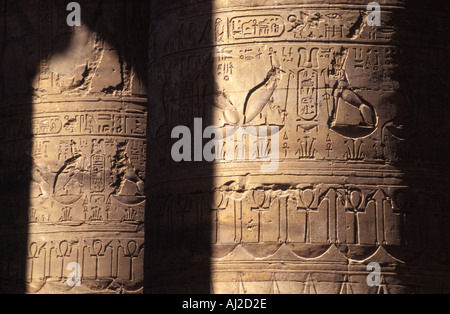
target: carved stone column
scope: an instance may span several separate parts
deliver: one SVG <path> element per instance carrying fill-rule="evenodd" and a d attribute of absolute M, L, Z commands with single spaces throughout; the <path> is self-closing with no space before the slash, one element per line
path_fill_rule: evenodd
<path fill-rule="evenodd" d="M 448 74 L 443 65 L 448 65 L 448 3 L 427 7 L 401 1 L 381 1 L 381 26 L 369 26 L 368 1 L 293 1 L 219 1 L 186 1 L 155 5 L 152 11 L 150 82 L 151 147 L 154 154 L 150 163 L 150 200 L 147 243 L 152 247 L 146 259 L 149 291 L 170 292 L 261 293 L 392 293 L 449 291 L 448 269 L 444 266 L 448 258 L 448 200 L 449 174 L 445 159 L 448 140 Z M 170 133 L 177 125 L 187 125 L 196 135 L 195 117 L 202 117 L 203 126 L 276 126 L 280 130 L 257 142 L 256 161 L 250 161 L 250 139 L 247 135 L 246 154 L 242 161 L 188 162 L 175 163 L 170 156 Z M 279 166 L 272 172 L 262 172 L 262 157 L 275 150 L 279 152 Z M 382 267 L 378 285 L 368 286 L 366 265 L 375 261 Z M 235 138 L 229 147 L 242 148 Z M 224 157 L 229 148 L 224 144 Z"/>
<path fill-rule="evenodd" d="M 143 291 L 143 268 L 146 144 L 146 45 L 141 44 L 147 40 L 147 13 L 144 3 L 125 1 L 80 1 L 82 26 L 69 27 L 66 23 L 66 2 L 43 1 L 2 2 L 6 21 L 2 21 L 2 35 L 6 34 L 2 41 L 2 106 L 1 111 L 2 171 L 2 217 L 8 217 L 13 210 L 12 219 L 2 219 L 1 278 L 19 285 L 16 292 L 47 293 L 134 293 Z M 12 289 L 11 283 L 2 284 L 2 289 Z M 140 46 L 144 48 L 143 55 L 139 55 Z"/>

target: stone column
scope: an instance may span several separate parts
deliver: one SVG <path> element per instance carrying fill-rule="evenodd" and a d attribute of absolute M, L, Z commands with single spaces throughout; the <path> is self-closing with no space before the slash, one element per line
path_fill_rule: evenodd
<path fill-rule="evenodd" d="M 144 1 L 79 1 L 82 25 L 70 27 L 65 21 L 70 12 L 66 10 L 66 2 L 43 1 L 2 1 L 6 21 L 2 21 L 2 35 L 6 34 L 2 41 L 2 103 L 1 114 L 2 136 L 2 216 L 7 216 L 9 211 L 14 211 L 13 219 L 3 219 L 2 235 L 2 278 L 22 285 L 15 291 L 37 293 L 134 293 L 143 291 L 143 278 L 146 142 L 146 67 L 147 14 Z M 11 286 L 2 284 L 2 288 L 8 290 Z M 140 56 L 140 47 L 145 48 Z"/>
<path fill-rule="evenodd" d="M 448 138 L 448 74 L 443 65 L 448 63 L 448 3 L 429 6 L 393 0 L 379 1 L 381 25 L 374 25 L 374 7 L 368 9 L 368 1 L 297 1 L 215 1 L 182 1 L 154 6 L 151 13 L 150 78 L 150 145 L 153 153 L 150 165 L 149 219 L 147 226 L 149 250 L 146 258 L 149 291 L 166 292 L 265 293 L 394 293 L 448 291 L 449 279 L 445 263 L 448 259 L 448 196 L 449 178 L 446 157 Z M 193 138 L 209 125 L 217 125 L 223 132 L 232 126 L 253 127 L 260 133 L 266 126 L 270 131 L 259 139 L 244 133 L 244 141 L 228 138 L 215 151 L 222 160 L 174 162 L 171 158 L 171 131 L 178 125 L 188 126 Z M 370 286 L 367 280 L 372 270 L 366 268 L 371 261 L 380 264 L 381 275 Z M 202 130 L 193 120 L 202 117 Z M 264 157 L 268 157 L 274 167 L 261 168 L 269 163 Z M 193 153 L 201 142 L 192 142 Z"/>

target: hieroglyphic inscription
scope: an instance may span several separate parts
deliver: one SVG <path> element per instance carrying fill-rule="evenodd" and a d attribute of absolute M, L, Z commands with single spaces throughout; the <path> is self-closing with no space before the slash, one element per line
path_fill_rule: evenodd
<path fill-rule="evenodd" d="M 83 221 L 110 222 L 143 222 L 144 212 L 144 198 L 143 183 L 145 179 L 146 151 L 145 137 L 146 119 L 144 113 L 138 114 L 99 111 L 91 113 L 73 112 L 44 116 L 36 114 L 33 119 L 32 128 L 35 138 L 33 145 L 34 169 L 36 174 L 32 186 L 34 217 L 46 217 L 45 220 L 60 223 Z M 130 216 L 129 211 L 135 213 Z"/>
<path fill-rule="evenodd" d="M 156 240 L 157 244 L 170 249 L 190 238 L 211 240 L 213 256 L 212 281 L 218 281 L 226 292 L 267 291 L 274 293 L 282 290 L 311 292 L 326 291 L 339 280 L 341 290 L 350 291 L 348 260 L 342 254 L 359 254 L 365 260 L 364 250 L 378 251 L 372 258 L 394 263 L 400 262 L 386 252 L 384 248 L 412 247 L 431 239 L 436 242 L 445 230 L 436 220 L 449 220 L 442 211 L 426 215 L 425 208 L 434 207 L 434 194 L 441 194 L 434 188 L 425 196 L 407 187 L 409 178 L 401 176 L 410 166 L 395 163 L 424 160 L 436 150 L 412 139 L 424 134 L 448 134 L 439 127 L 440 133 L 434 133 L 431 126 L 442 126 L 443 120 L 430 118 L 431 110 L 418 111 L 418 95 L 426 90 L 426 79 L 409 68 L 421 70 L 437 62 L 432 62 L 427 48 L 404 53 L 398 45 L 401 40 L 414 45 L 417 40 L 411 33 L 424 31 L 406 19 L 397 22 L 407 6 L 401 1 L 383 5 L 382 27 L 369 26 L 366 4 L 350 1 L 324 4 L 286 3 L 268 7 L 245 1 L 230 9 L 229 2 L 214 1 L 213 15 L 194 10 L 166 12 L 167 18 L 154 15 L 162 25 L 170 25 L 174 31 L 161 26 L 155 30 L 154 69 L 155 131 L 155 146 L 167 151 L 163 132 L 179 125 L 191 125 L 194 118 L 201 116 L 213 126 L 278 126 L 280 166 L 276 174 L 269 175 L 256 171 L 252 164 L 239 159 L 232 162 L 216 161 L 212 176 L 216 188 L 210 197 L 198 187 L 203 183 L 210 188 L 211 183 L 185 165 L 164 161 L 163 154 L 155 159 L 155 172 L 163 178 L 165 166 L 182 170 L 160 187 L 157 181 L 152 186 L 161 193 L 152 201 L 153 215 L 151 231 L 165 236 Z M 412 231 L 422 218 L 440 228 L 425 235 Z M 346 277 L 316 280 L 318 271 L 325 276 L 345 273 Z M 287 272 L 280 273 L 272 261 L 281 262 Z M 436 92 L 420 96 L 430 104 Z M 416 125 L 429 118 L 425 129 L 419 130 Z M 195 191 L 183 193 L 195 181 Z M 300 289 L 292 289 L 293 282 L 301 282 Z M 414 179 L 420 177 L 419 171 L 412 170 Z M 365 279 L 353 277 L 362 286 Z M 267 282 L 267 289 L 260 288 L 261 282 Z M 402 59 L 402 55 L 415 55 L 410 59 Z M 185 187 L 182 193 L 176 193 L 179 186 Z M 424 29 L 434 24 L 432 17 Z M 422 38 L 426 42 L 437 33 Z M 239 150 L 238 155 L 245 155 L 246 151 Z M 305 265 L 315 271 L 305 271 Z M 227 154 L 220 148 L 219 155 Z"/>
<path fill-rule="evenodd" d="M 272 37 L 278 37 L 283 33 L 284 29 L 284 24 L 281 17 L 276 15 L 258 16 L 240 16 L 231 18 L 229 22 L 230 28 L 230 34 L 232 38 L 237 39 L 244 39 Z"/>
<path fill-rule="evenodd" d="M 71 288 L 64 283 L 71 270 L 66 268 L 71 262 L 79 263 L 82 274 L 82 283 L 85 284 L 87 280 L 98 280 L 99 285 L 96 290 L 111 292 L 116 289 L 129 289 L 129 292 L 136 292 L 131 285 L 127 285 L 128 281 L 139 282 L 142 278 L 143 248 L 144 244 L 142 239 L 111 238 L 107 239 L 74 238 L 64 240 L 56 239 L 48 241 L 34 241 L 29 244 L 29 261 L 30 265 L 26 279 L 30 286 L 31 292 L 46 292 L 49 287 L 44 286 L 45 280 L 49 280 L 64 291 Z M 118 287 L 108 287 L 114 278 L 118 282 Z"/>
<path fill-rule="evenodd" d="M 50 1 L 47 0 L 39 2 L 39 29 L 40 39 L 39 43 L 40 65 L 40 83 L 41 87 L 51 87 L 51 80 L 50 61 L 52 50 L 52 40 L 51 36 L 52 32 L 52 7 Z"/>
<path fill-rule="evenodd" d="M 212 242 L 218 244 L 243 243 L 268 243 L 272 242 L 295 243 L 335 243 L 375 245 L 399 245 L 408 241 L 412 246 L 415 240 L 412 234 L 402 233 L 403 226 L 419 218 L 420 213 L 407 213 L 404 202 L 397 196 L 405 192 L 405 188 L 393 188 L 375 189 L 369 186 L 327 188 L 322 185 L 299 189 L 281 190 L 267 190 L 259 189 L 242 192 L 215 190 L 210 198 L 206 197 L 202 202 L 196 195 L 179 195 L 187 206 L 181 213 L 177 211 L 180 200 L 161 195 L 158 200 L 152 200 L 158 209 L 158 204 L 165 204 L 165 209 L 161 208 L 159 219 L 153 222 L 152 227 L 158 230 L 185 230 L 193 233 L 178 236 L 194 236 L 202 227 L 202 221 L 192 222 L 199 227 L 198 231 L 189 230 L 188 225 L 182 226 L 177 224 L 189 223 L 186 215 L 200 219 L 212 207 Z M 194 205 L 193 200 L 200 202 L 201 207 Z M 185 219 L 178 220 L 177 215 L 185 216 Z"/>

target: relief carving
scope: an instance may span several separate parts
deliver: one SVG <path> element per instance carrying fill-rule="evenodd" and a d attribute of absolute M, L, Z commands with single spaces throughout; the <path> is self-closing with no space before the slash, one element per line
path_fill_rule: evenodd
<path fill-rule="evenodd" d="M 0 143 L 2 147 L 0 155 L 0 291 L 17 284 L 19 292 L 46 293 L 139 293 L 145 292 L 210 293 L 395 293 L 448 291 L 449 185 L 447 159 L 449 130 L 447 104 L 449 85 L 446 63 L 449 6 L 444 4 L 427 5 L 394 0 L 382 4 L 378 20 L 362 1 L 277 1 L 276 6 L 265 1 L 171 1 L 167 3 L 142 1 L 81 1 L 81 26 L 66 25 L 66 9 L 49 0 L 42 0 L 31 5 L 28 0 L 0 6 L 0 13 L 7 18 L 0 24 Z M 211 147 L 212 162 L 200 158 L 178 161 L 171 158 L 172 129 L 183 125 L 194 134 L 194 145 L 204 148 L 203 128 L 214 126 L 223 134 L 232 129 L 235 133 Z M 367 264 L 379 263 L 382 274 L 379 284 L 371 287 L 367 281 Z M 277 166 L 268 174 L 262 166 L 268 159 Z"/>
<path fill-rule="evenodd" d="M 427 110 L 419 107 L 425 104 L 424 83 L 410 68 L 426 70 L 416 62 L 429 48 L 436 57 L 440 53 L 431 45 L 416 53 L 399 44 L 406 36 L 413 47 L 417 41 L 411 23 L 400 24 L 394 20 L 400 15 L 389 6 L 383 6 L 380 26 L 372 25 L 365 4 L 333 4 L 258 6 L 248 2 L 240 3 L 238 10 L 221 1 L 214 1 L 213 20 L 202 18 L 199 9 L 181 13 L 169 8 L 158 8 L 156 18 L 159 24 L 191 25 L 192 42 L 184 45 L 157 45 L 163 36 L 176 37 L 180 36 L 160 27 L 153 33 L 156 38 L 152 49 L 155 74 L 152 94 L 156 102 L 154 114 L 160 118 L 155 122 L 153 143 L 163 151 L 168 151 L 163 138 L 178 124 L 190 126 L 198 116 L 221 129 L 232 126 L 279 126 L 278 141 L 268 141 L 267 149 L 276 149 L 273 143 L 279 142 L 279 167 L 275 174 L 262 173 L 255 163 L 242 158 L 229 162 L 224 157 L 214 161 L 212 179 L 201 178 L 189 164 L 162 161 L 158 166 L 179 170 L 181 174 L 160 188 L 156 181 L 151 185 L 158 191 L 150 202 L 154 212 L 150 233 L 158 235 L 154 252 L 176 245 L 177 240 L 191 237 L 201 240 L 210 218 L 211 228 L 209 239 L 211 244 L 212 291 L 228 293 L 276 292 L 343 293 L 392 292 L 409 289 L 408 282 L 401 288 L 394 285 L 395 275 L 384 276 L 379 287 L 368 287 L 364 276 L 356 274 L 370 261 L 385 262 L 393 267 L 409 263 L 406 252 L 416 252 L 427 237 L 436 239 L 444 230 L 419 235 L 409 231 L 420 224 L 419 203 L 428 208 L 426 197 L 411 196 L 419 191 L 423 173 L 412 170 L 421 161 L 434 159 L 424 140 L 432 128 Z M 210 25 L 213 41 L 208 45 L 205 40 L 195 47 L 194 42 L 203 32 L 194 31 L 202 25 Z M 206 81 L 199 78 L 200 68 L 190 67 L 188 60 L 203 60 L 201 73 L 207 73 Z M 240 156 L 251 156 L 251 149 L 233 143 Z M 431 189 L 442 191 L 445 180 L 443 175 Z M 195 192 L 182 184 L 183 180 L 196 181 Z M 168 290 L 183 280 L 159 284 Z M 216 150 L 219 156 L 226 156 L 228 144 Z M 286 260 L 293 263 L 286 272 L 280 268 Z M 402 3 L 397 3 L 405 13 L 415 15 Z M 189 74 L 197 85 L 184 83 Z M 170 267 L 183 273 L 175 261 Z M 338 274 L 339 279 L 329 279 L 331 273 Z M 178 198 L 191 200 L 178 205 Z M 155 173 L 163 175 L 164 169 L 155 169 Z M 169 40 L 175 43 L 188 36 Z M 183 120 L 175 117 L 183 111 Z M 160 260 L 155 256 L 153 266 Z M 418 203 L 412 206 L 415 197 Z"/>

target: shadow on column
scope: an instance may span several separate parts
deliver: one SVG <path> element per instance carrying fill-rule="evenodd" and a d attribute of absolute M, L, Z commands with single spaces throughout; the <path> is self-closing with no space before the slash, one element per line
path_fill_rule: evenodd
<path fill-rule="evenodd" d="M 448 159 L 450 151 L 449 143 L 450 111 L 448 106 L 450 97 L 449 56 L 449 30 L 450 4 L 446 1 L 435 1 L 431 4 L 420 1 L 407 1 L 404 5 L 406 10 L 401 9 L 394 12 L 387 23 L 396 26 L 394 40 L 399 49 L 394 52 L 394 69 L 389 74 L 394 82 L 398 82 L 398 86 L 394 86 L 395 93 L 387 99 L 386 104 L 392 107 L 392 119 L 383 126 L 383 140 L 386 146 L 384 151 L 392 153 L 384 157 L 402 171 L 404 189 L 399 190 L 394 196 L 394 203 L 398 212 L 402 217 L 402 248 L 389 248 L 390 252 L 395 252 L 394 256 L 406 262 L 405 266 L 398 267 L 399 279 L 408 287 L 406 292 L 415 293 L 450 293 L 450 270 L 448 266 L 450 261 L 450 246 L 448 240 L 450 236 L 450 200 L 449 196 L 450 178 Z"/>
<path fill-rule="evenodd" d="M 210 268 L 211 216 L 210 203 L 213 187 L 212 177 L 213 169 L 211 162 L 194 161 L 195 144 L 201 144 L 203 129 L 211 124 L 210 113 L 212 104 L 209 98 L 214 90 L 213 61 L 212 51 L 214 23 L 211 17 L 212 1 L 178 0 L 180 1 L 154 1 L 151 7 L 150 23 L 149 80 L 149 116 L 147 193 L 148 201 L 146 225 L 145 276 L 145 292 L 150 293 L 210 293 Z M 171 156 L 171 147 L 179 139 L 171 139 L 171 132 L 175 126 L 186 126 L 190 129 L 191 141 L 191 161 L 174 162 Z M 202 118 L 202 128 L 197 135 L 194 130 L 194 118 Z"/>

